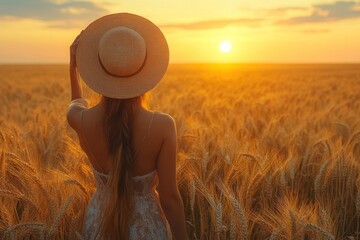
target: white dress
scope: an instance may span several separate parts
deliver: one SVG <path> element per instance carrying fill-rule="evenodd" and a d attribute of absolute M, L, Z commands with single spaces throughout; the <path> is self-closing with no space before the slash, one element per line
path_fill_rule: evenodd
<path fill-rule="evenodd" d="M 130 221 L 129 232 L 129 240 L 146 239 L 167 240 L 172 238 L 170 228 L 165 216 L 160 205 L 158 194 L 156 188 L 158 182 L 157 171 L 153 171 L 145 175 L 135 177 L 133 178 L 134 188 L 134 210 Z M 86 210 L 83 227 L 83 235 L 86 240 L 101 239 L 96 237 L 102 217 L 103 210 L 107 201 L 108 189 L 104 182 L 104 181 L 108 176 L 93 169 L 96 181 L 96 190 L 89 202 Z"/>
<path fill-rule="evenodd" d="M 165 240 L 172 239 L 170 227 L 161 207 L 158 193 L 156 189 L 158 182 L 158 178 L 157 171 L 155 170 L 145 175 L 133 177 L 134 195 L 134 207 L 129 226 L 129 240 L 143 240 L 148 239 Z M 107 198 L 109 195 L 109 188 L 106 184 L 109 177 L 108 175 L 97 171 L 93 166 L 91 166 L 94 174 L 96 185 L 96 190 L 90 200 L 85 213 L 82 234 L 86 240 L 96 240 L 101 239 L 98 235 L 99 228 L 102 220 L 104 209 L 107 203 Z M 68 111 L 73 107 L 79 107 L 82 109 L 87 109 L 87 103 L 85 99 L 77 99 L 72 101 L 69 106 Z M 83 136 L 93 158 L 95 159 L 90 147 L 86 142 L 86 135 L 83 130 Z M 152 121 L 152 119 L 148 128 L 149 131 Z M 82 111 L 81 113 L 81 122 L 82 120 Z"/>

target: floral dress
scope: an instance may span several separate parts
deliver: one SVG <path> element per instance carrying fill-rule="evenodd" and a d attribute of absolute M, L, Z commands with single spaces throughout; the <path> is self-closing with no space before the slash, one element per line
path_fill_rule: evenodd
<path fill-rule="evenodd" d="M 130 221 L 129 232 L 129 240 L 146 239 L 167 240 L 172 238 L 170 228 L 165 216 L 160 205 L 159 197 L 156 188 L 158 182 L 157 171 L 153 171 L 145 175 L 135 177 L 133 178 L 134 188 L 134 210 Z M 83 235 L 86 240 L 100 239 L 97 235 L 106 203 L 108 194 L 108 189 L 103 180 L 109 177 L 93 169 L 96 181 L 96 190 L 88 204 L 83 227 Z"/>

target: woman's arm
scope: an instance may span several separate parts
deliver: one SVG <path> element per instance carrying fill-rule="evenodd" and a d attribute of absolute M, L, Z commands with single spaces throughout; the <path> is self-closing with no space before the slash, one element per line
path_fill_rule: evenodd
<path fill-rule="evenodd" d="M 70 74 L 71 98 L 72 102 L 70 104 L 68 108 L 67 115 L 67 119 L 69 124 L 73 129 L 77 130 L 81 124 L 81 114 L 82 110 L 88 107 L 86 100 L 81 98 L 83 94 L 79 76 L 78 75 L 76 60 L 76 51 L 79 41 L 81 34 L 81 32 L 75 39 L 70 48 L 70 62 L 69 66 Z"/>
<path fill-rule="evenodd" d="M 176 175 L 176 163 L 177 141 L 175 121 L 169 115 L 164 115 L 164 117 L 162 125 L 165 132 L 165 135 L 157 163 L 157 167 L 159 178 L 159 188 L 158 188 L 161 204 L 174 236 L 176 240 L 188 240 L 185 221 L 184 206 L 177 186 Z"/>
<path fill-rule="evenodd" d="M 70 47 L 70 73 L 71 93 L 71 100 L 82 98 L 83 93 L 82 88 L 78 74 L 76 60 L 76 52 L 78 44 L 80 39 L 81 33 L 75 38 L 75 39 L 71 46 Z"/>

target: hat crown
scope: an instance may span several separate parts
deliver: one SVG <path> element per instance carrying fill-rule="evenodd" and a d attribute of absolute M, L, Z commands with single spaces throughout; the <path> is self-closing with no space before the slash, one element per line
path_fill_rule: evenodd
<path fill-rule="evenodd" d="M 102 17 L 94 21 L 88 25 L 81 35 L 79 43 L 76 52 L 76 62 L 78 70 L 83 80 L 91 89 L 104 96 L 117 99 L 127 99 L 142 95 L 155 87 L 163 77 L 167 69 L 169 61 L 169 48 L 165 37 L 159 28 L 153 23 L 147 19 L 137 15 L 129 13 L 114 13 Z"/>
<path fill-rule="evenodd" d="M 99 42 L 98 53 L 99 59 L 104 70 L 110 74 L 115 76 L 124 77 L 133 75 L 139 71 L 144 64 L 146 57 L 146 45 L 144 40 L 142 36 L 137 32 L 132 29 L 125 27 L 114 27 L 104 33 Z"/>

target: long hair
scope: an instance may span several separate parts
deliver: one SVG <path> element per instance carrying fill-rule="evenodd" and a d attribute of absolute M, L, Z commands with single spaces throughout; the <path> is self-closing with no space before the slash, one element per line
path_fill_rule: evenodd
<path fill-rule="evenodd" d="M 105 105 L 104 126 L 107 143 L 112 160 L 112 169 L 107 183 L 110 189 L 110 195 L 108 200 L 108 204 L 105 209 L 102 222 L 99 233 L 102 238 L 111 240 L 114 239 L 128 239 L 129 231 L 129 226 L 131 215 L 133 208 L 133 196 L 132 173 L 134 156 L 132 146 L 132 133 L 133 113 L 136 108 L 140 106 L 144 106 L 144 94 L 138 97 L 127 99 L 114 99 L 102 96 Z"/>

